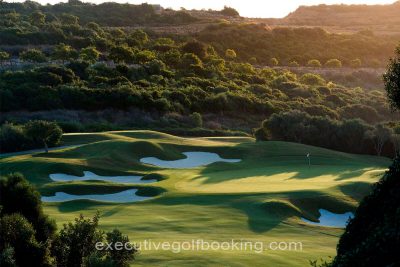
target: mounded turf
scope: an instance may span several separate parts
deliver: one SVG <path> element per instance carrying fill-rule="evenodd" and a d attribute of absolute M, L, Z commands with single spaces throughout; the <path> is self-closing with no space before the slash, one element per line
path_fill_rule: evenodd
<path fill-rule="evenodd" d="M 91 194 L 113 193 L 133 188 L 138 188 L 138 195 L 155 196 L 151 200 L 125 204 L 110 204 L 81 200 L 62 203 L 45 203 L 45 211 L 60 224 L 71 221 L 81 213 L 89 217 L 100 210 L 101 218 L 101 227 L 107 230 L 118 228 L 129 235 L 132 241 L 188 241 L 200 239 L 223 242 L 231 239 L 265 243 L 264 249 L 271 242 L 302 242 L 303 250 L 267 250 L 262 253 L 247 251 L 185 251 L 178 253 L 154 249 L 141 252 L 134 265 L 144 266 L 308 266 L 308 260 L 334 256 L 337 241 L 343 229 L 309 225 L 301 221 L 301 217 L 314 221 L 319 217 L 318 209 L 324 209 L 337 213 L 353 211 L 361 198 L 369 192 L 371 183 L 376 182 L 390 163 L 389 159 L 370 156 L 348 154 L 299 144 L 280 142 L 255 142 L 250 138 L 183 138 L 152 131 L 121 131 L 114 132 L 79 134 L 67 134 L 63 136 L 63 145 L 80 145 L 52 151 L 47 154 L 39 153 L 0 158 L 2 174 L 21 171 L 45 195 L 51 195 L 59 191 L 72 194 Z M 216 152 L 223 158 L 243 160 L 237 163 L 214 163 L 210 165 L 191 169 L 164 169 L 140 163 L 141 157 L 155 157 L 165 160 L 175 160 L 184 158 L 183 152 L 193 151 Z M 157 183 L 131 185 L 97 181 L 52 182 L 48 175 L 55 173 L 63 173 L 82 176 L 84 171 L 90 171 L 100 175 L 144 175 L 149 179 L 158 179 Z M 308 163 L 306 153 L 311 153 L 311 167 Z"/>

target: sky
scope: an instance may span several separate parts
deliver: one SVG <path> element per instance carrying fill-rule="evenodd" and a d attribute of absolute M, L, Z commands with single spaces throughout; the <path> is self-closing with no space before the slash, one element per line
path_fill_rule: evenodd
<path fill-rule="evenodd" d="M 85 2 L 102 3 L 100 2 L 110 1 L 124 3 L 128 2 L 134 4 L 139 4 L 145 2 L 152 4 L 159 4 L 166 8 L 180 9 L 181 6 L 187 9 L 208 9 L 221 10 L 225 5 L 237 9 L 242 16 L 249 17 L 278 18 L 286 16 L 291 12 L 297 9 L 298 6 L 303 5 L 334 4 L 390 4 L 396 1 L 394 0 L 82 0 Z M 39 0 L 37 1 L 43 4 L 49 3 L 53 4 L 61 1 L 59 0 Z M 15 2 L 20 2 L 24 0 L 15 0 Z"/>

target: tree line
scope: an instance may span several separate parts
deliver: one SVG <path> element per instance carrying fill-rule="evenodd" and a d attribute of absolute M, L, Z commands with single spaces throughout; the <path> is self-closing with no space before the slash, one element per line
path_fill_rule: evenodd
<path fill-rule="evenodd" d="M 395 48 L 399 40 L 399 36 L 390 36 L 381 35 L 377 36 L 370 32 L 362 32 L 350 34 L 340 34 L 330 33 L 321 28 L 310 28 L 276 27 L 271 29 L 267 26 L 263 24 L 247 24 L 222 23 L 211 25 L 195 35 L 199 40 L 213 45 L 218 52 L 222 53 L 227 49 L 234 49 L 238 55 L 238 60 L 249 62 L 256 64 L 274 66 L 278 65 L 283 66 L 298 66 L 338 68 L 343 66 L 357 68 L 362 66 L 367 67 L 385 67 L 387 61 L 392 55 Z"/>
<path fill-rule="evenodd" d="M 257 139 L 261 141 L 266 140 L 279 140 L 306 144 L 350 153 L 367 154 L 374 154 L 380 156 L 394 157 L 399 152 L 400 144 L 400 132 L 396 132 L 390 127 L 384 124 L 370 125 L 359 119 L 344 120 L 340 121 L 320 116 L 312 116 L 304 112 L 298 111 L 283 112 L 285 113 L 274 114 L 262 123 L 262 127 L 256 130 L 255 134 Z"/>

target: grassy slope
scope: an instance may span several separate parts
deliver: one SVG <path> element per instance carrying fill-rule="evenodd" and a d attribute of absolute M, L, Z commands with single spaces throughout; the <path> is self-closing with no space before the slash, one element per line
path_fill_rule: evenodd
<path fill-rule="evenodd" d="M 2 173 L 20 171 L 46 195 L 61 191 L 79 194 L 115 192 L 131 187 L 139 187 L 143 194 L 160 194 L 152 200 L 130 204 L 109 204 L 86 201 L 76 201 L 59 204 L 46 204 L 45 209 L 60 225 L 82 213 L 89 216 L 99 210 L 101 214 L 101 226 L 105 229 L 119 228 L 134 241 L 149 239 L 156 241 L 189 241 L 193 239 L 202 239 L 211 241 L 248 240 L 265 242 L 278 241 L 303 241 L 303 251 L 266 251 L 260 254 L 248 251 L 213 251 L 173 253 L 169 251 L 142 251 L 136 264 L 144 266 L 251 266 L 306 266 L 308 260 L 334 255 L 336 243 L 342 230 L 307 225 L 301 222 L 300 215 L 314 221 L 318 218 L 318 208 L 324 208 L 334 212 L 342 212 L 353 210 L 362 196 L 368 192 L 371 183 L 377 181 L 386 167 L 390 163 L 388 159 L 369 156 L 353 155 L 298 144 L 279 142 L 268 142 L 256 143 L 250 138 L 182 138 L 150 131 L 124 131 L 91 134 L 68 134 L 63 137 L 64 145 L 86 144 L 78 147 L 68 148 L 44 154 L 22 155 L 0 159 Z M 241 163 L 216 163 L 205 167 L 183 170 L 166 170 L 140 164 L 139 159 L 146 156 L 154 156 L 164 159 L 180 159 L 184 151 L 213 151 L 226 158 L 243 158 Z M 105 182 L 85 182 L 51 183 L 49 174 L 59 172 L 81 175 L 86 169 L 100 175 L 146 174 L 155 173 L 163 175 L 166 179 L 151 185 L 117 185 Z M 312 167 L 308 167 L 305 156 L 309 152 L 312 156 Z"/>

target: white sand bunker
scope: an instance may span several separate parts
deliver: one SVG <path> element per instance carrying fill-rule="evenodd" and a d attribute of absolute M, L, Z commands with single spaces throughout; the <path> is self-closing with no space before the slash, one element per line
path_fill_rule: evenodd
<path fill-rule="evenodd" d="M 184 152 L 183 154 L 187 157 L 184 159 L 169 161 L 163 160 L 153 157 L 147 157 L 140 159 L 140 162 L 153 165 L 160 167 L 167 168 L 190 168 L 207 165 L 216 162 L 228 162 L 233 163 L 242 161 L 239 159 L 225 159 L 221 158 L 218 154 L 214 153 L 206 152 Z"/>
<path fill-rule="evenodd" d="M 344 228 L 349 218 L 353 218 L 354 216 L 352 212 L 347 212 L 343 214 L 335 214 L 323 209 L 319 209 L 319 211 L 321 215 L 319 219 L 319 223 L 313 222 L 308 220 L 304 218 L 300 218 L 303 219 L 301 220 L 308 223 L 309 224 L 323 226 Z"/>
<path fill-rule="evenodd" d="M 142 201 L 153 197 L 145 197 L 136 195 L 137 189 L 132 189 L 124 191 L 118 193 L 108 194 L 103 194 L 81 195 L 73 195 L 62 192 L 56 192 L 55 196 L 48 196 L 50 197 L 42 196 L 42 202 L 63 202 L 75 200 L 91 200 L 103 202 L 124 203 Z"/>
<path fill-rule="evenodd" d="M 114 182 L 119 183 L 150 183 L 158 181 L 156 179 L 142 180 L 141 181 L 142 176 L 102 176 L 96 175 L 96 174 L 89 171 L 84 171 L 84 176 L 77 176 L 59 173 L 54 174 L 50 174 L 50 178 L 54 181 L 78 181 L 97 180 Z"/>

